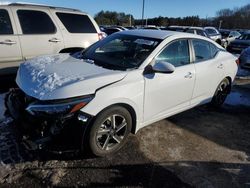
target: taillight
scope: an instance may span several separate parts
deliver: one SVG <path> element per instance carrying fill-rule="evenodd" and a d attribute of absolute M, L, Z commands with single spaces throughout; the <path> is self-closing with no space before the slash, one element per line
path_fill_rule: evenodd
<path fill-rule="evenodd" d="M 237 65 L 240 65 L 240 59 L 238 59 L 235 61 Z"/>
<path fill-rule="evenodd" d="M 98 39 L 101 40 L 105 38 L 105 35 L 102 33 L 98 33 Z"/>

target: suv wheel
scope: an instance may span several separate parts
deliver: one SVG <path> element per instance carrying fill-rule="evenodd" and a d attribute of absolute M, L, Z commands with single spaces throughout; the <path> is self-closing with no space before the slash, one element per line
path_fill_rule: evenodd
<path fill-rule="evenodd" d="M 118 106 L 114 106 L 100 113 L 96 118 L 93 124 L 91 125 L 90 126 L 88 134 L 89 135 L 88 139 L 89 147 L 91 151 L 94 155 L 102 157 L 113 154 L 119 150 L 125 143 L 126 140 L 128 136 L 131 131 L 132 123 L 132 119 L 130 113 L 125 108 Z"/>

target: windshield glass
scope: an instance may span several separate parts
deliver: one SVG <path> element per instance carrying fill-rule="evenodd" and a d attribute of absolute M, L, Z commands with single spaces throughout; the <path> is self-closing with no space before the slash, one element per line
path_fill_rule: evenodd
<path fill-rule="evenodd" d="M 218 34 L 216 30 L 215 29 L 207 28 L 205 29 L 208 34 L 210 35 L 214 35 Z"/>
<path fill-rule="evenodd" d="M 228 31 L 222 31 L 220 32 L 223 38 L 225 38 L 229 37 L 230 32 Z"/>
<path fill-rule="evenodd" d="M 250 33 L 248 34 L 244 34 L 239 37 L 240 40 L 250 40 Z"/>
<path fill-rule="evenodd" d="M 82 58 L 84 59 L 91 60 L 95 64 L 101 66 L 105 68 L 119 70 L 124 70 L 138 68 L 162 40 L 151 38 L 147 38 L 139 36 L 128 35 L 120 34 L 115 34 L 108 37 L 101 41 L 94 44 L 84 51 Z"/>

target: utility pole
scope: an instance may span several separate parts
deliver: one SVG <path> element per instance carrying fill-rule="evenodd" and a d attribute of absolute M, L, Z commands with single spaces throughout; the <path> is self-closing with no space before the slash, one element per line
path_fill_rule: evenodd
<path fill-rule="evenodd" d="M 129 19 L 129 24 L 130 28 L 132 24 L 132 17 L 131 19 L 132 16 L 130 14 Z"/>
<path fill-rule="evenodd" d="M 143 28 L 144 24 L 144 12 L 145 0 L 143 0 L 142 13 L 142 21 L 141 25 Z"/>
<path fill-rule="evenodd" d="M 224 21 L 220 20 L 219 23 L 219 29 L 221 29 L 222 23 Z"/>

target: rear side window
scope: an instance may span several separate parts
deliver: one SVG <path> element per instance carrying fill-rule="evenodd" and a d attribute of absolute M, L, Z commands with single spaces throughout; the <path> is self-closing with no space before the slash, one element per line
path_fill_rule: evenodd
<path fill-rule="evenodd" d="M 0 35 L 13 34 L 13 31 L 11 23 L 8 12 L 6 12 L 8 11 L 4 9 L 0 9 Z"/>
<path fill-rule="evenodd" d="M 87 15 L 74 14 L 68 13 L 61 13 L 57 12 L 56 14 L 68 31 L 68 32 L 73 33 L 95 33 L 97 32 L 94 26 L 91 21 Z"/>
<path fill-rule="evenodd" d="M 211 59 L 216 55 L 219 50 L 216 46 L 211 43 L 207 41 L 201 40 L 197 40 L 195 39 L 192 41 L 195 55 L 195 62 L 200 62 L 205 61 Z"/>
<path fill-rule="evenodd" d="M 49 15 L 44 12 L 40 11 L 28 10 L 18 10 L 17 12 L 20 23 L 22 30 L 23 34 L 51 34 L 56 32 L 56 28 L 53 22 L 49 16 Z"/>
<path fill-rule="evenodd" d="M 215 44 L 210 43 L 211 57 L 211 58 L 215 57 L 218 51 L 220 51 L 220 49 L 214 45 Z"/>
<path fill-rule="evenodd" d="M 185 32 L 195 34 L 195 31 L 193 29 L 189 29 Z"/>
<path fill-rule="evenodd" d="M 178 40 L 169 44 L 156 58 L 156 60 L 161 61 L 165 61 L 169 63 L 170 63 L 176 67 L 182 66 L 185 65 L 190 64 L 189 46 L 187 40 Z"/>

